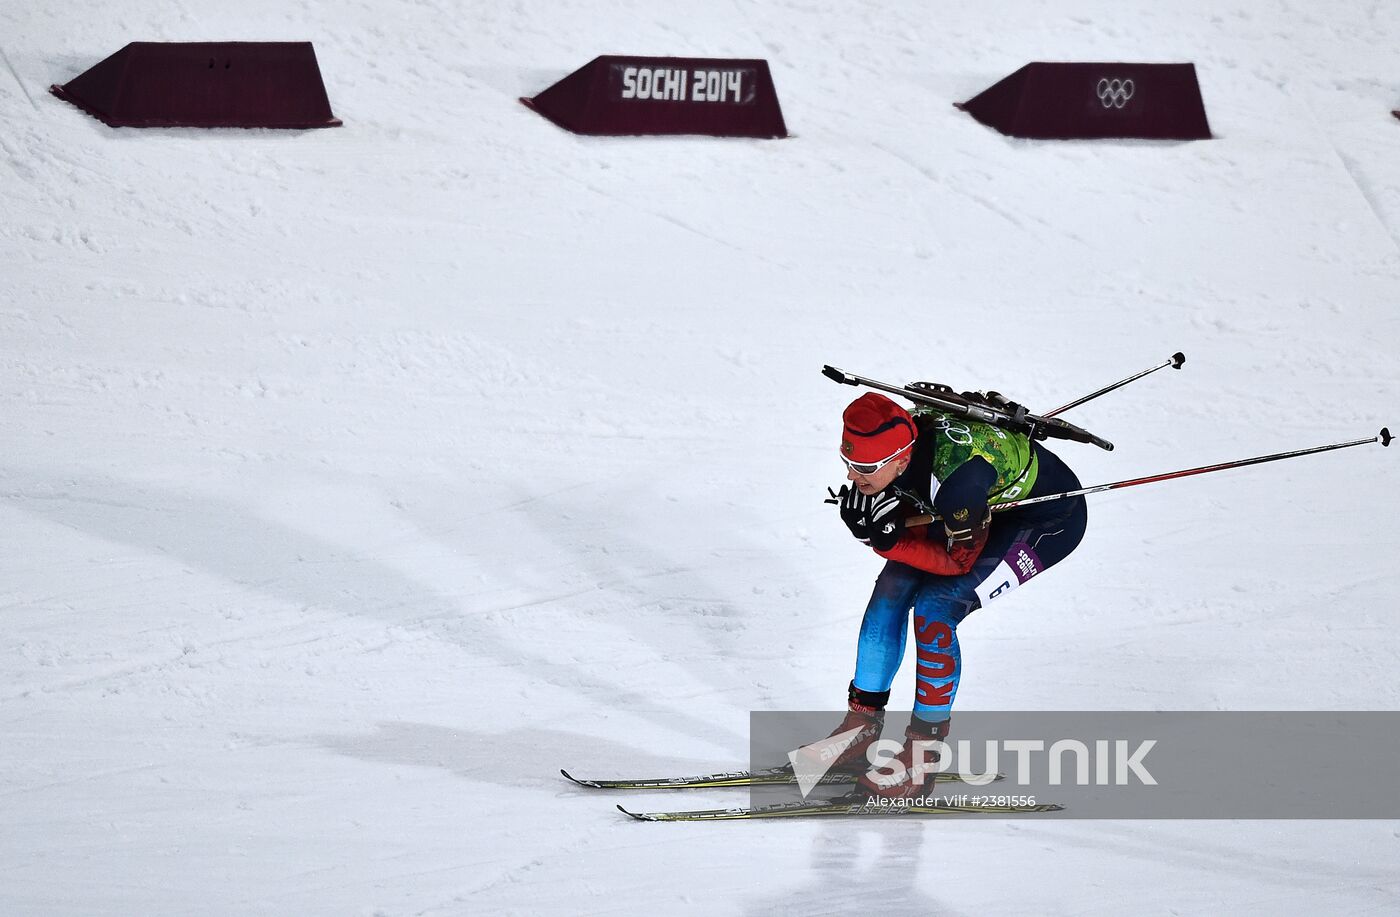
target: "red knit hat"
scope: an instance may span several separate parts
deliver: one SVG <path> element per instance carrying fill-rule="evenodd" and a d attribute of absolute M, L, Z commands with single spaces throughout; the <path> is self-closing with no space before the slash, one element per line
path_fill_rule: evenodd
<path fill-rule="evenodd" d="M 861 463 L 876 463 L 890 457 L 913 442 L 917 434 L 912 418 L 905 409 L 889 398 L 872 392 L 860 396 L 847 407 L 843 415 L 842 454 L 849 461 Z"/>

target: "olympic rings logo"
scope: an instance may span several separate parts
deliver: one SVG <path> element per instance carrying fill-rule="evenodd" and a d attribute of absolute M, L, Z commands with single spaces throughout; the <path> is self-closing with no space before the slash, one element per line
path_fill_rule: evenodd
<path fill-rule="evenodd" d="M 1103 78 L 1098 81 L 1097 88 L 1097 95 L 1104 108 L 1113 108 L 1122 109 L 1134 95 L 1135 85 L 1132 79 L 1113 79 Z"/>
<path fill-rule="evenodd" d="M 973 441 L 972 432 L 968 426 L 961 424 L 955 424 L 945 416 L 938 420 L 937 429 L 941 432 L 952 442 L 958 445 L 971 445 Z"/>

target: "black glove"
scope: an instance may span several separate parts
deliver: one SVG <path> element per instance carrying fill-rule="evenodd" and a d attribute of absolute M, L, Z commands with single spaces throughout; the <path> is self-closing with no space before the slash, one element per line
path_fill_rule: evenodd
<path fill-rule="evenodd" d="M 992 465 L 980 456 L 975 456 L 952 472 L 933 495 L 933 510 L 943 521 L 949 551 L 956 547 L 967 547 L 975 543 L 985 531 L 990 522 L 990 514 L 987 496 L 996 479 L 996 472 Z"/>
<path fill-rule="evenodd" d="M 868 511 L 874 498 L 862 494 L 858 489 L 843 484 L 835 495 L 839 501 L 841 519 L 855 538 L 866 544 L 870 543 Z"/>
<path fill-rule="evenodd" d="M 869 543 L 876 551 L 886 551 L 894 547 L 904 532 L 907 513 L 898 495 L 887 491 L 873 496 L 869 512 Z"/>
<path fill-rule="evenodd" d="M 904 532 L 906 512 L 899 496 L 886 490 L 870 497 L 851 486 L 843 485 L 836 495 L 840 500 L 840 513 L 842 520 L 857 539 L 881 551 L 887 550 L 895 545 Z"/>
<path fill-rule="evenodd" d="M 968 547 L 976 543 L 990 525 L 992 516 L 990 508 L 983 509 L 980 515 L 975 516 L 971 510 L 964 508 L 953 512 L 950 518 L 944 518 L 943 522 L 949 551 L 959 547 Z"/>

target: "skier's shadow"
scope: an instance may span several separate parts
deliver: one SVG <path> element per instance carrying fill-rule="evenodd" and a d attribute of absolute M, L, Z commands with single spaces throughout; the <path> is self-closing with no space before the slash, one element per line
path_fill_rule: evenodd
<path fill-rule="evenodd" d="M 627 776 L 673 776 L 694 765 L 681 758 L 649 755 L 630 745 L 557 729 L 520 728 L 504 732 L 486 732 L 399 721 L 375 723 L 373 734 L 330 734 L 310 737 L 311 741 L 338 754 L 368 762 L 441 769 L 477 783 L 505 787 L 533 786 L 560 794 L 593 796 L 601 801 L 623 801 L 622 795 L 613 800 L 608 792 L 580 787 L 564 779 L 553 760 L 541 766 L 534 749 L 586 748 L 571 772 L 582 778 L 606 776 L 601 769 L 617 770 L 618 762 L 627 761 Z"/>
<path fill-rule="evenodd" d="M 755 705 L 752 685 L 756 674 L 743 670 L 744 663 L 738 652 L 748 640 L 747 621 L 764 611 L 735 604 L 735 586 L 715 581 L 706 571 L 705 559 L 682 555 L 684 549 L 668 552 L 658 545 L 620 534 L 633 530 L 636 520 L 605 510 L 629 502 L 604 493 L 599 501 L 581 505 L 558 502 L 548 509 L 533 503 L 521 508 L 543 536 L 553 539 L 556 554 L 572 554 L 574 562 L 603 588 L 624 594 L 631 607 L 614 618 L 659 655 L 719 693 L 737 693 L 744 711 Z M 593 551 L 564 536 L 553 516 L 561 507 L 573 516 L 592 519 L 607 540 L 608 552 Z M 787 587 L 800 587 L 794 570 L 772 570 L 769 577 Z M 708 643 L 711 652 L 698 652 L 677 640 L 678 631 Z M 685 510 L 677 508 L 676 515 L 685 516 Z M 741 528 L 748 520 L 735 524 Z"/>
<path fill-rule="evenodd" d="M 759 617 L 769 629 L 780 610 L 756 607 L 746 569 L 726 583 L 715 571 L 727 569 L 725 556 L 748 555 L 734 539 L 754 522 L 748 517 L 736 518 L 724 552 L 645 537 L 645 532 L 666 526 L 637 506 L 659 501 L 602 483 L 589 484 L 587 499 L 574 494 L 583 487 L 563 488 L 541 497 L 539 485 L 492 510 L 472 512 L 453 493 L 417 493 L 408 514 L 423 535 L 437 541 L 452 555 L 482 558 L 494 580 L 511 586 L 517 595 L 546 595 L 530 607 L 531 616 L 564 615 L 566 627 L 598 631 L 588 639 L 598 665 L 579 669 L 570 686 L 597 699 L 599 711 L 620 710 L 728 749 L 727 768 L 748 757 L 747 711 L 767 705 L 773 691 L 759 685 L 773 673 L 771 657 L 754 658 L 753 649 L 772 640 L 751 635 L 748 624 Z M 690 679 L 667 679 L 677 694 L 693 698 L 696 684 L 706 687 L 704 709 L 714 710 L 718 698 L 728 720 L 701 715 L 694 704 L 680 703 L 663 693 L 621 689 L 609 676 L 610 664 L 622 658 L 674 668 Z M 761 553 L 765 582 L 780 582 L 785 590 L 803 592 L 807 583 L 790 567 L 773 569 L 781 555 Z M 530 652 L 500 641 L 474 648 L 513 666 L 532 661 Z M 482 540 L 477 528 L 500 532 L 505 522 L 517 547 L 504 556 L 498 543 Z M 670 515 L 683 520 L 695 512 L 683 503 L 664 502 Z M 549 673 L 557 664 L 557 658 L 541 658 L 539 671 Z M 691 763 L 682 769 L 713 769 L 715 762 Z M 534 564 L 519 564 L 517 557 L 539 558 Z M 618 628 L 631 638 L 616 639 Z"/>
<path fill-rule="evenodd" d="M 501 632 L 494 622 L 464 607 L 460 598 L 433 584 L 416 580 L 371 555 L 336 544 L 261 516 L 246 506 L 212 497 L 111 478 L 84 478 L 69 474 L 58 480 L 42 472 L 0 466 L 7 504 L 59 524 L 154 555 L 164 555 L 244 587 L 302 607 L 328 609 L 347 616 L 370 617 L 398 626 L 421 629 L 473 653 L 491 657 L 514 669 L 553 673 L 555 680 L 607 699 L 611 704 L 685 734 L 746 750 L 745 736 L 680 708 L 660 708 L 650 694 L 627 683 L 607 664 L 589 665 L 559 659 L 543 649 L 533 649 Z M 574 747 L 560 747 L 560 756 L 574 753 Z M 585 749 L 592 740 L 580 740 Z"/>
<path fill-rule="evenodd" d="M 561 685 L 598 699 L 601 709 L 618 709 L 670 732 L 713 743 L 725 761 L 688 761 L 656 754 L 648 747 L 629 748 L 606 763 L 605 772 L 657 766 L 657 773 L 740 766 L 747 757 L 747 710 L 764 702 L 752 687 L 762 660 L 731 661 L 747 640 L 744 621 L 750 610 L 733 601 L 735 587 L 709 580 L 708 572 L 723 563 L 707 557 L 687 566 L 684 554 L 619 536 L 632 520 L 625 515 L 598 517 L 599 505 L 613 502 L 609 495 L 573 505 L 533 498 L 486 513 L 488 520 L 514 525 L 522 543 L 502 543 L 496 526 L 443 539 L 442 525 L 459 528 L 473 493 L 439 494 L 417 483 L 404 497 L 432 507 L 406 545 L 428 537 L 472 565 L 517 578 L 520 595 L 538 595 L 550 574 L 548 561 L 561 556 L 592 594 L 592 614 L 646 642 L 660 665 L 677 667 L 713 691 L 707 707 L 713 712 L 719 694 L 732 722 L 698 712 L 693 705 L 658 695 L 628 680 L 606 653 L 594 659 L 572 659 L 528 642 L 495 615 L 478 614 L 451 578 L 421 580 L 379 558 L 381 548 L 340 545 L 270 518 L 236 501 L 107 476 L 53 475 L 38 469 L 0 467 L 6 503 L 58 524 L 184 564 L 302 608 L 316 608 L 420 630 L 516 671 L 537 673 L 533 704 Z M 586 724 L 577 735 L 562 732 L 559 756 L 581 769 L 599 767 Z M 596 531 L 590 541 L 560 527 L 560 511 L 588 521 Z M 658 579 L 635 585 L 636 570 L 666 570 Z M 675 638 L 683 627 L 685 636 L 711 643 L 700 652 Z M 570 601 L 554 602 L 554 613 L 570 609 Z M 464 727 L 480 729 L 466 710 Z M 674 608 L 652 608 L 674 596 Z M 552 780 L 558 773 L 545 767 L 540 776 Z M 555 541 L 554 551 L 542 547 L 542 538 Z M 797 583 L 791 570 L 776 575 Z"/>
<path fill-rule="evenodd" d="M 953 917 L 958 913 L 918 888 L 921 867 L 935 878 L 942 865 L 937 855 L 924 856 L 926 839 L 936 826 L 930 824 L 890 819 L 839 818 L 822 824 L 812 838 L 808 871 L 816 880 L 795 890 L 788 887 L 773 889 L 747 902 L 742 913 L 754 915 L 800 915 L 804 917 L 866 913 L 892 917 Z"/>

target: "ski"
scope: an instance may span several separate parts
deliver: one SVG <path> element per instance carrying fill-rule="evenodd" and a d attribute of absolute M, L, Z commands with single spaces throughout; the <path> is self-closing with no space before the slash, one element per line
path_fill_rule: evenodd
<path fill-rule="evenodd" d="M 784 803 L 765 806 L 718 809 L 650 812 L 632 812 L 618 804 L 617 809 L 634 820 L 653 822 L 706 821 L 829 816 L 884 817 L 896 816 L 1005 815 L 1061 811 L 1063 807 L 1054 803 L 1026 804 L 977 804 L 969 802 L 946 802 L 920 806 L 880 805 L 849 799 L 839 798 L 834 800 Z"/>
<path fill-rule="evenodd" d="M 577 778 L 562 769 L 560 773 L 574 784 L 588 788 L 632 790 L 743 787 L 770 785 L 789 785 L 797 782 L 791 767 L 778 766 L 759 770 L 723 772 L 702 775 L 644 779 L 614 779 L 594 780 Z M 828 772 L 818 781 L 818 785 L 847 784 L 854 782 L 857 775 L 843 772 Z M 940 773 L 935 776 L 936 783 L 962 782 L 964 778 L 958 773 Z M 1006 775 L 998 773 L 991 779 L 1000 781 Z"/>

